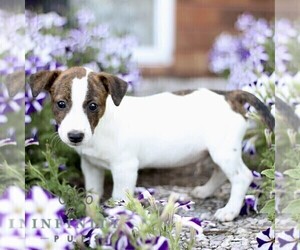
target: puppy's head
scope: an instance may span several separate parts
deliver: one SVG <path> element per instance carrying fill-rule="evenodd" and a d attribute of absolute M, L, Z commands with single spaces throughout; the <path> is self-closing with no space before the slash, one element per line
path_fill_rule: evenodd
<path fill-rule="evenodd" d="M 53 70 L 55 71 L 41 71 L 35 74 L 30 77 L 30 84 L 34 98 L 43 90 L 47 91 L 51 94 L 52 108 L 56 120 L 59 125 L 58 133 L 63 142 L 71 146 L 78 146 L 87 143 L 91 138 L 95 129 L 105 112 L 106 104 L 106 99 L 110 94 L 115 106 L 119 105 L 127 90 L 127 83 L 115 76 L 104 72 L 96 73 L 86 68 L 80 67 L 74 67 L 64 71 Z"/>

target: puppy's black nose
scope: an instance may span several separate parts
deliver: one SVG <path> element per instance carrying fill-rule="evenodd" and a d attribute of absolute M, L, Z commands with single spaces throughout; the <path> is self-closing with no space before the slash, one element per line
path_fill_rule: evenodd
<path fill-rule="evenodd" d="M 72 131 L 67 134 L 70 141 L 74 143 L 78 143 L 82 141 L 84 137 L 84 133 L 83 133 L 79 131 L 74 131 L 76 130 Z"/>

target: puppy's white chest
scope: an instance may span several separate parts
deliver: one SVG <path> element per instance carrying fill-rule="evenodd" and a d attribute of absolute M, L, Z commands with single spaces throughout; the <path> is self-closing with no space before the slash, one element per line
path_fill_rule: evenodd
<path fill-rule="evenodd" d="M 110 169 L 110 163 L 111 155 L 111 151 L 104 147 L 100 145 L 98 145 L 98 148 L 96 144 L 91 144 L 89 145 L 76 150 L 78 154 L 91 164 L 96 167 L 100 167 L 108 169 Z"/>

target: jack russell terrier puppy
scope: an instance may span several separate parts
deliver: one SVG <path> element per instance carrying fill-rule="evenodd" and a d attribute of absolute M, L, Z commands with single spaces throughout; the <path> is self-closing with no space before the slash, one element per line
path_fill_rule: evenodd
<path fill-rule="evenodd" d="M 133 192 L 136 184 L 139 169 L 154 167 L 166 168 L 183 166 L 200 161 L 207 152 L 217 166 L 207 184 L 194 188 L 192 195 L 199 198 L 205 198 L 209 196 L 229 178 L 231 185 L 231 193 L 227 206 L 216 211 L 215 218 L 221 221 L 231 221 L 239 214 L 247 190 L 252 180 L 252 174 L 243 161 L 241 155 L 242 141 L 247 128 L 247 123 L 243 104 L 248 103 L 256 109 L 271 130 L 274 126 L 274 119 L 267 107 L 252 94 L 240 90 L 227 92 L 198 89 L 185 94 L 179 93 L 163 93 L 145 97 L 139 97 L 125 96 L 127 88 L 127 83 L 119 78 L 103 72 L 97 74 L 88 68 L 74 67 L 64 71 L 41 71 L 31 76 L 30 83 L 34 97 L 38 95 L 42 90 L 48 91 L 51 96 L 53 113 L 59 126 L 58 132 L 62 141 L 77 151 L 81 157 L 81 167 L 84 175 L 86 190 L 93 192 L 98 202 L 103 193 L 104 175 L 105 169 L 109 169 L 112 173 L 114 185 L 112 195 L 113 199 L 124 199 L 127 191 Z"/>

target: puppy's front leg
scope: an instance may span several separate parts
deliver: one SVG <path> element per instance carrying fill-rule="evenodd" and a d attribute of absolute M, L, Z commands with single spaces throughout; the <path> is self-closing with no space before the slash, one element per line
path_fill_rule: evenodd
<path fill-rule="evenodd" d="M 105 175 L 105 171 L 102 167 L 97 167 L 91 164 L 86 160 L 82 156 L 81 161 L 81 168 L 84 176 L 85 182 L 85 186 L 86 192 L 91 192 L 91 194 L 93 198 L 93 203 L 98 205 L 101 198 L 103 194 L 104 179 Z"/>
<path fill-rule="evenodd" d="M 114 184 L 113 189 L 112 198 L 116 200 L 127 200 L 126 193 L 128 192 L 131 194 L 133 194 L 137 179 L 138 173 L 138 164 L 139 164 L 137 159 L 133 159 L 131 160 L 125 161 L 121 163 L 111 165 L 111 170 Z"/>

